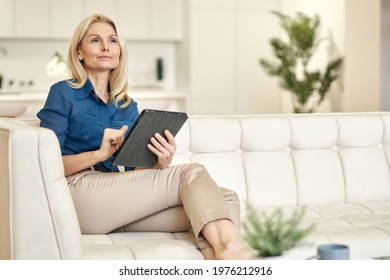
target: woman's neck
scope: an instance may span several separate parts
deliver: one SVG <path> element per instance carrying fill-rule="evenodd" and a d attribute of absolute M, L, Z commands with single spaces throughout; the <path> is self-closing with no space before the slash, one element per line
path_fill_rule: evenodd
<path fill-rule="evenodd" d="M 89 78 L 93 86 L 94 86 L 95 92 L 103 101 L 107 103 L 110 98 L 110 95 L 108 91 L 109 76 L 107 75 L 102 75 L 98 76 L 96 75 L 90 75 Z"/>

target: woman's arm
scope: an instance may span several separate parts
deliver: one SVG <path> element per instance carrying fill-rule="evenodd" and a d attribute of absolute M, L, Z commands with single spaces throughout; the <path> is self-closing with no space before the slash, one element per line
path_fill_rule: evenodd
<path fill-rule="evenodd" d="M 118 129 L 112 129 L 108 128 L 104 130 L 104 132 L 100 148 L 95 151 L 91 151 L 73 155 L 62 156 L 63 161 L 65 176 L 68 176 L 89 168 L 100 162 L 105 160 L 111 156 L 116 151 L 117 151 L 122 144 L 124 140 L 124 136 L 129 126 L 125 125 Z"/>
<path fill-rule="evenodd" d="M 68 176 L 74 174 L 83 170 L 88 169 L 95 165 L 97 163 L 103 160 L 100 159 L 98 150 L 96 151 L 86 152 L 84 153 L 72 155 L 62 156 L 63 163 L 64 167 L 65 176 Z"/>

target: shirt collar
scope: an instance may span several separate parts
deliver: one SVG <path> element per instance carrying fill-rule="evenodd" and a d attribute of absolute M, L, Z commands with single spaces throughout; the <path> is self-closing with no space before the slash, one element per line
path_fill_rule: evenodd
<path fill-rule="evenodd" d="M 75 98 L 78 99 L 84 99 L 88 97 L 92 92 L 94 93 L 95 91 L 93 86 L 90 80 L 88 78 L 84 86 L 78 89 L 76 89 Z"/>
<path fill-rule="evenodd" d="M 88 78 L 84 86 L 76 90 L 75 98 L 80 100 L 88 98 L 90 95 L 97 101 L 101 101 L 103 104 L 104 102 L 100 100 L 98 96 L 96 95 L 95 90 L 90 80 Z M 111 115 L 115 113 L 118 109 L 112 102 L 111 99 L 110 99 L 107 105 L 109 109 Z M 110 92 L 110 86 L 108 86 L 109 90 Z"/>

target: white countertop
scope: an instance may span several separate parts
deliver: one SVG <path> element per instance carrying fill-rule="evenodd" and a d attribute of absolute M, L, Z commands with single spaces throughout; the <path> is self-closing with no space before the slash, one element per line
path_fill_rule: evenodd
<path fill-rule="evenodd" d="M 182 98 L 184 99 L 188 97 L 190 92 L 189 89 L 168 89 L 156 87 L 149 87 L 145 88 L 131 88 L 129 91 L 129 96 L 137 101 L 137 99 L 173 99 Z M 0 102 L 41 102 L 46 100 L 48 92 L 40 91 L 26 91 L 22 92 L 2 93 L 0 90 Z"/>
<path fill-rule="evenodd" d="M 21 93 L 6 93 L 0 94 L 0 102 L 30 102 L 45 101 L 47 96 L 47 93 L 41 92 L 27 92 L 29 93 L 23 92 L 19 92 Z"/>

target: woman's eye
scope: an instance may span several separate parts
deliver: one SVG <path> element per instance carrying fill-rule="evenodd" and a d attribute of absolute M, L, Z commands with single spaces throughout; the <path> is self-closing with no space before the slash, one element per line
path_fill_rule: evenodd
<path fill-rule="evenodd" d="M 111 43 L 117 43 L 117 39 L 115 38 L 113 38 L 108 41 Z"/>
<path fill-rule="evenodd" d="M 92 38 L 91 41 L 93 43 L 97 43 L 101 41 L 97 38 Z"/>

